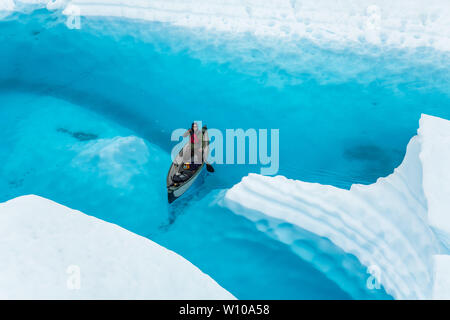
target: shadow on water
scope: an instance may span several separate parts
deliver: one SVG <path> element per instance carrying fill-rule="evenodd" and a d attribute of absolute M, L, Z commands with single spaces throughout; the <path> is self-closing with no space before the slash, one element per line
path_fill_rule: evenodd
<path fill-rule="evenodd" d="M 187 209 L 193 201 L 195 203 L 200 201 L 211 192 L 211 187 L 206 183 L 208 179 L 211 174 L 206 172 L 206 168 L 203 168 L 202 171 L 192 186 L 180 197 L 175 200 L 175 201 L 168 205 L 168 217 L 167 222 L 161 225 L 158 229 L 162 232 L 167 232 L 170 228 L 176 221 L 178 217 L 187 211 Z"/>
<path fill-rule="evenodd" d="M 71 136 L 79 141 L 85 142 L 86 141 L 95 140 L 99 138 L 100 137 L 96 134 L 83 132 L 71 132 L 71 131 L 64 128 L 58 128 L 57 131 L 63 133 L 65 133 Z"/>
<path fill-rule="evenodd" d="M 387 151 L 376 145 L 359 145 L 354 147 L 345 149 L 344 152 L 344 156 L 351 160 L 370 161 L 385 162 L 389 157 Z"/>

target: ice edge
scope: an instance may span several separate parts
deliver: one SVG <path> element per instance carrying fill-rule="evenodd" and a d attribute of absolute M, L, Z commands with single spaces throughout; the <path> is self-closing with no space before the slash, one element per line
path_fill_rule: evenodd
<path fill-rule="evenodd" d="M 450 121 L 422 114 L 418 135 L 410 141 L 403 163 L 388 177 L 379 179 L 374 185 L 353 185 L 349 191 L 335 187 L 293 180 L 281 176 L 271 177 L 251 174 L 227 191 L 223 202 L 229 209 L 255 222 L 258 226 L 268 225 L 261 230 L 292 247 L 294 251 L 314 264 L 318 264 L 314 255 L 302 255 L 302 248 L 296 248 L 296 242 L 300 236 L 294 232 L 286 235 L 286 223 L 328 239 L 346 252 L 355 255 L 361 263 L 369 268 L 377 267 L 380 271 L 378 277 L 386 292 L 398 299 L 437 299 L 450 298 L 450 286 L 444 284 L 450 281 L 450 269 L 439 266 L 448 260 L 450 227 L 450 202 L 447 196 L 450 190 Z M 334 275 L 333 270 L 339 266 L 328 265 L 328 275 L 333 279 Z M 350 270 L 338 270 L 342 272 L 353 272 Z M 351 288 L 343 288 L 351 292 Z"/>

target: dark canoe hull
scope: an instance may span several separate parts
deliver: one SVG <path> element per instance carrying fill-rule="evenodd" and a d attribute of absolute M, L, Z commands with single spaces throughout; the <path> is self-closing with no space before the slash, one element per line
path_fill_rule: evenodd
<path fill-rule="evenodd" d="M 205 164 L 203 163 L 195 172 L 189 179 L 184 182 L 177 184 L 175 184 L 167 185 L 168 197 L 168 202 L 171 203 L 175 201 L 175 200 L 183 195 L 192 186 L 199 176 Z M 172 166 L 169 171 L 169 175 L 174 165 L 174 164 L 172 164 Z M 168 176 L 168 180 L 169 182 L 169 178 Z"/>
<path fill-rule="evenodd" d="M 180 157 L 182 158 L 184 147 L 183 147 L 178 156 L 178 161 L 174 160 L 169 170 L 166 181 L 168 194 L 168 202 L 170 203 L 174 202 L 177 198 L 181 197 L 194 183 L 197 179 L 202 171 L 202 170 L 205 165 L 205 163 L 198 167 L 191 177 L 187 180 L 183 182 L 179 183 L 174 183 L 172 180 L 173 175 L 177 172 L 179 168 L 176 163 L 182 164 L 182 161 L 180 161 Z M 204 156 L 206 160 L 209 153 L 209 138 L 206 126 L 202 127 L 202 137 L 203 141 L 207 141 L 206 145 L 201 147 L 205 149 L 204 150 L 205 155 Z M 203 160 L 203 154 L 201 159 Z"/>

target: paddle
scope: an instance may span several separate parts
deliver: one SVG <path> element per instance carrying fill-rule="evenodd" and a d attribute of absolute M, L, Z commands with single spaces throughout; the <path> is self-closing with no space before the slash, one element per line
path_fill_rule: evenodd
<path fill-rule="evenodd" d="M 208 172 L 213 173 L 215 171 L 212 165 L 207 162 L 206 163 L 206 167 Z"/>

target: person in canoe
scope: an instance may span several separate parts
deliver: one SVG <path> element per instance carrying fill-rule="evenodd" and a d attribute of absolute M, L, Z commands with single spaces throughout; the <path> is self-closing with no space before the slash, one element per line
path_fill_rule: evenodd
<path fill-rule="evenodd" d="M 173 162 L 168 172 L 167 179 L 168 201 L 171 203 L 187 191 L 196 179 L 202 170 L 203 166 L 206 165 L 207 172 L 214 172 L 214 168 L 207 162 L 209 151 L 209 138 L 206 126 L 205 126 L 199 131 L 198 124 L 194 122 L 191 126 L 191 128 L 184 133 L 183 137 L 189 137 L 188 141 Z"/>
<path fill-rule="evenodd" d="M 199 130 L 198 124 L 194 122 L 191 126 L 191 128 L 186 131 L 183 135 L 183 137 L 191 136 L 190 137 L 188 144 L 186 147 L 187 155 L 184 159 L 191 163 L 194 168 L 200 166 L 205 160 L 203 154 L 203 150 L 205 143 L 202 143 L 202 140 L 204 137 L 203 131 Z M 190 156 L 190 158 L 186 158 Z"/>

